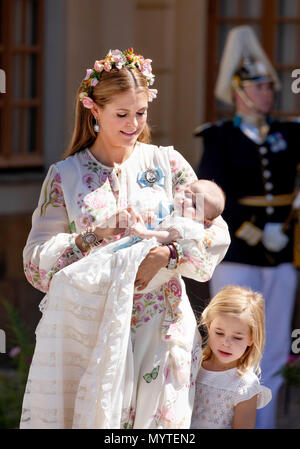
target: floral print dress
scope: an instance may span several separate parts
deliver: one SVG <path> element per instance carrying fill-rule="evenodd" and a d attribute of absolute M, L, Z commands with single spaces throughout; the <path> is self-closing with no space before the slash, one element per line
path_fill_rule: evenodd
<path fill-rule="evenodd" d="M 112 259 L 102 257 L 111 245 L 117 246 L 119 242 L 103 241 L 101 247 L 87 255 L 81 252 L 75 243 L 75 235 L 91 225 L 100 224 L 118 210 L 132 203 L 141 213 L 150 207 L 160 210 L 172 203 L 174 192 L 185 187 L 196 179 L 193 170 L 181 155 L 171 147 L 160 147 L 137 143 L 131 156 L 120 166 L 114 168 L 101 165 L 87 149 L 51 166 L 42 188 L 38 206 L 33 215 L 32 227 L 24 252 L 25 275 L 31 284 L 46 293 L 42 317 L 36 330 L 36 346 L 26 386 L 20 428 L 189 428 L 194 398 L 195 382 L 201 360 L 201 343 L 195 318 L 186 293 L 182 275 L 202 282 L 210 279 L 216 265 L 223 259 L 230 241 L 227 226 L 221 217 L 197 239 L 187 240 L 182 244 L 184 256 L 183 263 L 176 268 L 171 279 L 151 291 L 136 293 L 133 285 L 137 269 L 152 247 L 157 246 L 156 239 L 151 239 L 132 246 L 131 251 L 117 251 Z M 146 172 L 150 169 L 159 173 L 158 181 L 150 185 L 144 182 Z M 95 255 L 101 254 L 101 267 Z"/>
<path fill-rule="evenodd" d="M 196 390 L 194 407 L 191 424 L 191 428 L 196 429 L 233 429 L 235 407 L 241 402 L 246 401 L 257 395 L 257 402 L 256 409 L 264 408 L 272 399 L 272 394 L 270 389 L 261 384 L 255 372 L 250 368 L 242 375 L 239 374 L 237 368 L 234 368 L 223 371 L 213 371 L 207 370 L 201 367 L 196 380 Z"/>

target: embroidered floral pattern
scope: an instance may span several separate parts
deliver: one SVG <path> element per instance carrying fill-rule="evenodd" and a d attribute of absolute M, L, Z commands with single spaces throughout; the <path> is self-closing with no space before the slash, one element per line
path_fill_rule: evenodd
<path fill-rule="evenodd" d="M 57 264 L 49 271 L 48 276 L 50 280 L 56 272 L 57 272 L 63 268 L 78 260 L 78 253 L 72 247 L 68 247 L 58 260 Z"/>
<path fill-rule="evenodd" d="M 161 288 L 161 294 L 150 293 L 142 294 L 138 294 L 134 295 L 133 302 L 133 306 L 131 324 L 131 329 L 134 334 L 136 329 L 144 324 L 149 322 L 153 317 L 165 311 L 165 305 L 164 296 Z"/>
<path fill-rule="evenodd" d="M 173 150 L 171 149 L 169 159 L 172 176 L 173 192 L 177 192 L 197 180 L 196 176 L 191 166 L 185 161 L 183 157 Z"/>
<path fill-rule="evenodd" d="M 49 285 L 49 281 L 48 276 L 46 271 L 33 264 L 34 263 L 31 262 L 24 264 L 24 269 L 25 275 L 28 281 L 38 289 L 43 292 L 47 292 L 49 288 L 48 283 Z"/>
<path fill-rule="evenodd" d="M 63 268 L 79 259 L 79 254 L 82 255 L 78 248 L 77 253 L 75 249 L 76 248 L 68 247 L 58 260 L 57 264 L 49 271 L 42 269 L 35 265 L 31 262 L 25 264 L 24 269 L 25 275 L 27 279 L 33 286 L 46 293 L 49 289 L 49 284 L 54 274 Z"/>
<path fill-rule="evenodd" d="M 54 207 L 66 207 L 65 204 L 62 188 L 61 183 L 61 178 L 59 173 L 56 173 L 52 180 L 50 175 L 51 182 L 49 187 L 48 182 L 47 182 L 44 188 L 43 197 L 44 195 L 44 201 L 42 205 L 41 206 L 41 215 L 42 217 L 45 213 L 47 208 L 50 204 Z"/>
<path fill-rule="evenodd" d="M 174 404 L 176 403 L 178 394 L 174 392 L 167 401 L 158 408 L 156 412 L 152 417 L 155 421 L 158 427 L 165 429 L 178 429 L 186 427 L 186 420 L 184 416 L 181 419 L 174 411 Z M 184 415 L 184 410 L 183 413 Z"/>
<path fill-rule="evenodd" d="M 168 283 L 164 285 L 165 296 L 168 306 L 165 316 L 164 322 L 162 326 L 162 331 L 164 336 L 166 340 L 170 339 L 172 335 L 176 334 L 177 331 L 181 332 L 180 331 L 181 312 L 178 308 L 181 300 L 182 290 L 179 280 L 176 278 L 172 278 Z"/>
<path fill-rule="evenodd" d="M 123 410 L 122 413 L 121 428 L 128 429 L 132 429 L 134 424 L 135 414 L 135 409 L 132 407 L 131 407 L 128 412 L 128 409 Z"/>

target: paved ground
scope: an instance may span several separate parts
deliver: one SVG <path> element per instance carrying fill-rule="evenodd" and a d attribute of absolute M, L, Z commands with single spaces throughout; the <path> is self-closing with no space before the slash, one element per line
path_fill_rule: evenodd
<path fill-rule="evenodd" d="M 300 388 L 293 388 L 288 391 L 283 387 L 280 392 L 278 410 L 277 428 L 282 429 L 300 429 Z"/>

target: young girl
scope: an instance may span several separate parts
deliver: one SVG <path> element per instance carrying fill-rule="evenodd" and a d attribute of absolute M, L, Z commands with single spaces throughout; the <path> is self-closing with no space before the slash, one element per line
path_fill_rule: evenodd
<path fill-rule="evenodd" d="M 205 326 L 208 332 L 208 341 L 203 351 L 203 359 L 196 383 L 196 394 L 191 424 L 191 428 L 254 428 L 256 419 L 256 409 L 264 407 L 271 399 L 271 391 L 267 388 L 260 385 L 258 377 L 260 370 L 259 365 L 265 341 L 264 318 L 264 299 L 261 294 L 238 286 L 229 285 L 220 290 L 205 309 L 202 315 L 200 323 Z"/>

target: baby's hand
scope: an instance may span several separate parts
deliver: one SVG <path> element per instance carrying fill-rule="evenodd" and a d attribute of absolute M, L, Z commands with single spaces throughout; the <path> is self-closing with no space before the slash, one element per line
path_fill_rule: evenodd
<path fill-rule="evenodd" d="M 132 225 L 129 229 L 129 234 L 137 236 L 141 238 L 146 238 L 147 230 L 147 229 L 143 221 L 137 221 L 136 223 Z"/>
<path fill-rule="evenodd" d="M 112 237 L 116 235 L 126 233 L 129 228 L 136 223 L 141 220 L 140 215 L 130 206 L 125 209 L 120 210 L 111 216 L 104 222 L 96 227 L 99 237 L 99 239 L 108 238 Z"/>

